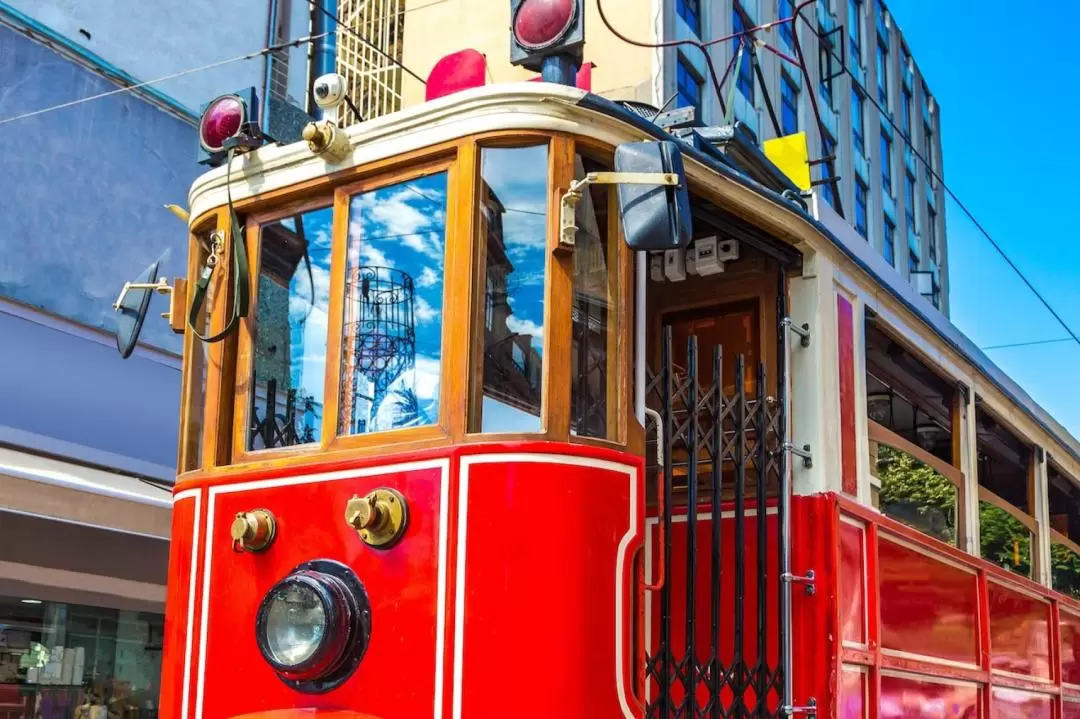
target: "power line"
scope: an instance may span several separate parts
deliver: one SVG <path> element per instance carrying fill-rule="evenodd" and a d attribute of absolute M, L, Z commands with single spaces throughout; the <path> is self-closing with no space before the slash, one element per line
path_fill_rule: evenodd
<path fill-rule="evenodd" d="M 1067 342 L 1073 342 L 1073 337 L 1066 337 L 1062 338 L 1019 342 L 982 347 L 981 349 L 985 351 L 1010 348 L 1017 348 Z"/>
<path fill-rule="evenodd" d="M 122 94 L 155 84 L 242 61 L 249 60 L 283 49 L 309 43 L 326 36 L 330 33 L 323 33 L 316 35 L 308 36 L 266 47 L 258 51 L 163 76 L 155 79 L 142 82 L 33 111 L 24 113 L 0 120 L 0 126 L 20 120 L 42 115 L 58 110 L 64 109 L 107 97 Z"/>
<path fill-rule="evenodd" d="M 1039 301 L 1068 334 L 1070 339 L 1080 346 L 1080 337 L 1075 333 L 1041 293 L 1035 287 L 949 186 L 914 146 L 904 130 L 899 127 L 890 115 L 869 92 L 864 95 L 891 127 L 903 137 L 912 154 L 921 161 L 926 169 L 948 194 L 1002 258 L 1031 291 Z M 850 76 L 853 82 L 859 82 L 845 62 L 843 71 Z M 803 17 L 803 21 L 817 34 L 809 19 Z M 808 91 L 815 92 L 812 86 Z"/>
<path fill-rule="evenodd" d="M 426 80 L 408 68 L 399 60 L 369 40 L 349 25 L 345 23 L 336 15 L 328 10 L 317 2 L 317 0 L 308 0 L 309 6 L 317 10 L 327 17 L 335 22 L 339 27 L 355 37 L 362 43 L 398 66 L 404 71 L 416 79 L 422 84 L 426 86 Z M 439 3 L 433 2 L 423 6 L 424 8 Z"/>

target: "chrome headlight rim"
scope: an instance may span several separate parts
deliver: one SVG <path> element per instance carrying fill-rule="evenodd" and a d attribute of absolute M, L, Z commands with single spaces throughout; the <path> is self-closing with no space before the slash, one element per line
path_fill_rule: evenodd
<path fill-rule="evenodd" d="M 348 679 L 365 655 L 370 640 L 371 626 L 371 606 L 366 590 L 354 572 L 347 565 L 331 560 L 319 559 L 300 564 L 270 588 L 262 600 L 256 614 L 255 634 L 260 653 L 279 678 L 294 689 L 308 693 L 320 693 L 332 690 Z M 316 649 L 307 659 L 295 665 L 288 665 L 278 662 L 270 650 L 267 631 L 268 614 L 277 591 L 291 585 L 298 585 L 314 592 L 321 604 L 326 621 L 323 635 Z"/>

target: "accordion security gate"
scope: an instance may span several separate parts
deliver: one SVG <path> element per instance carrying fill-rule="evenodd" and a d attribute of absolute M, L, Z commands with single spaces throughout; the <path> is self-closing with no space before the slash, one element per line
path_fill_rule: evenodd
<path fill-rule="evenodd" d="M 789 486 L 784 401 L 787 396 L 785 330 L 779 329 L 779 397 L 769 396 L 765 364 L 748 369 L 743 357 L 725 357 L 721 346 L 713 349 L 711 367 L 699 367 L 697 337 L 687 339 L 686 368 L 673 364 L 672 329 L 663 331 L 662 365 L 659 373 L 649 373 L 648 404 L 661 407 L 663 453 L 662 467 L 649 467 L 652 476 L 659 470 L 651 561 L 646 609 L 645 677 L 647 718 L 768 719 L 801 711 L 791 708 L 789 583 L 788 538 Z M 723 386 L 726 362 L 734 367 L 734 387 Z"/>

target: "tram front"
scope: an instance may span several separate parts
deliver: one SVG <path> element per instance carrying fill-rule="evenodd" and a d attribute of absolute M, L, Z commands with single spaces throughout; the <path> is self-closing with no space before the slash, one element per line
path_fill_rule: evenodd
<path fill-rule="evenodd" d="M 638 578 L 632 568 L 643 530 L 643 423 L 633 400 L 634 251 L 688 243 L 688 206 L 678 150 L 672 142 L 633 143 L 612 147 L 546 129 L 522 130 L 521 117 L 543 106 L 543 85 L 469 92 L 351 128 L 316 126 L 305 142 L 226 152 L 225 162 L 198 179 L 191 192 L 189 277 L 172 288 L 174 327 L 185 335 L 178 481 L 176 485 L 161 709 L 164 717 L 206 718 L 330 713 L 379 718 L 514 716 L 641 716 L 634 685 Z M 119 301 L 122 351 L 134 345 L 152 293 L 170 291 L 152 267 Z M 215 149 L 244 144 L 210 137 Z M 338 135 L 320 147 L 318 131 Z"/>

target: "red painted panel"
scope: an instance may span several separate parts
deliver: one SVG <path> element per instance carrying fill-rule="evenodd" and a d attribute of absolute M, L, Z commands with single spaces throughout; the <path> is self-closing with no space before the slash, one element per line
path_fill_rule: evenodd
<path fill-rule="evenodd" d="M 507 715 L 526 717 L 623 717 L 618 684 L 617 656 L 621 647 L 625 668 L 630 643 L 631 554 L 639 545 L 642 501 L 639 469 L 629 474 L 612 466 L 587 466 L 549 462 L 528 463 L 511 460 L 462 467 L 462 482 L 467 481 L 467 507 L 465 545 L 461 715 L 468 718 Z M 626 702 L 630 702 L 628 667 L 621 679 Z M 616 607 L 621 603 L 624 621 L 616 627 Z M 394 710 L 385 717 L 412 717 L 408 712 Z"/>
<path fill-rule="evenodd" d="M 840 547 L 841 561 L 839 582 L 840 613 L 843 639 L 861 644 L 867 644 L 865 613 L 866 615 L 864 543 L 865 530 L 842 521 L 840 527 Z"/>
<path fill-rule="evenodd" d="M 1062 719 L 1080 719 L 1080 701 L 1064 701 L 1063 706 Z"/>
<path fill-rule="evenodd" d="M 857 494 L 857 444 L 855 428 L 855 391 L 853 307 L 848 299 L 838 293 L 837 298 L 837 328 L 840 404 L 840 423 L 842 458 L 842 490 L 853 497 Z"/>
<path fill-rule="evenodd" d="M 1052 719 L 1052 700 L 1050 696 L 1001 687 L 996 687 L 992 689 L 990 719 Z"/>
<path fill-rule="evenodd" d="M 209 539 L 211 607 L 208 614 L 203 719 L 220 719 L 250 713 L 299 707 L 324 710 L 344 708 L 381 717 L 431 717 L 435 700 L 437 589 L 442 468 L 429 464 L 365 475 L 354 470 L 325 476 L 333 479 L 313 482 L 302 476 L 257 482 L 252 489 L 211 495 Z M 349 564 L 366 587 L 372 606 L 372 634 L 367 654 L 356 672 L 342 686 L 324 694 L 299 695 L 280 680 L 259 654 L 254 631 L 257 608 L 266 593 L 298 564 L 318 557 Z M 399 490 L 409 501 L 409 526 L 403 541 L 388 550 L 370 549 L 344 521 L 345 504 L 355 494 L 363 495 L 381 486 Z M 277 539 L 267 551 L 258 554 L 233 552 L 229 536 L 230 522 L 237 512 L 264 507 L 277 517 Z M 235 485 L 218 489 L 235 490 L 245 485 Z"/>
<path fill-rule="evenodd" d="M 993 669 L 1051 680 L 1050 631 L 1050 605 L 991 581 L 987 583 L 988 604 L 990 615 L 990 643 Z"/>
<path fill-rule="evenodd" d="M 167 680 L 162 682 L 160 693 L 160 710 L 163 716 L 182 718 L 184 666 L 188 656 L 187 645 L 191 584 L 192 552 L 195 536 L 199 530 L 195 526 L 197 497 L 188 495 L 173 504 L 169 565 L 169 579 L 167 589 L 162 666 L 162 674 Z"/>
<path fill-rule="evenodd" d="M 1061 610 L 1059 624 L 1062 673 L 1062 681 L 1071 684 L 1080 685 L 1080 616 L 1073 615 Z"/>
<path fill-rule="evenodd" d="M 735 523 L 733 518 L 723 518 L 721 524 L 721 555 L 720 559 L 721 603 L 718 637 L 720 662 L 726 666 L 731 666 L 735 648 L 735 572 L 736 554 L 741 555 L 744 565 L 744 614 L 742 648 L 745 663 L 752 667 L 758 659 L 758 568 L 757 517 L 750 515 L 745 523 L 744 543 L 739 547 L 735 541 Z M 710 558 L 712 543 L 712 522 L 706 509 L 701 509 L 695 534 L 699 560 L 695 567 L 695 652 L 703 665 L 711 653 L 711 601 L 712 574 Z M 685 519 L 673 523 L 668 539 L 675 561 L 667 569 L 667 581 L 671 589 L 671 645 L 676 662 L 686 656 L 687 547 L 689 534 Z M 778 656 L 778 597 L 775 590 L 775 581 L 769 581 L 766 602 L 766 652 L 769 664 L 775 666 Z M 657 652 L 660 633 L 660 600 L 658 592 L 646 598 L 647 644 L 650 655 Z M 652 580 L 658 548 L 656 525 L 649 525 L 650 558 L 646 571 L 647 582 Z M 778 553 L 774 543 L 766 546 L 766 571 L 771 578 L 778 575 Z M 777 535 L 776 514 L 767 516 L 767 534 L 774 542 Z M 674 702 L 681 702 L 685 694 L 682 685 L 676 681 L 671 693 Z M 730 706 L 732 696 L 729 690 L 723 690 L 721 697 L 723 706 Z M 650 682 L 648 691 L 650 702 L 658 698 L 657 686 Z M 698 692 L 699 708 L 707 699 L 707 690 L 703 685 Z M 778 704 L 775 694 L 770 699 L 770 707 L 775 708 Z"/>
<path fill-rule="evenodd" d="M 978 715 L 978 688 L 972 685 L 958 685 L 918 680 L 910 677 L 881 676 L 880 719 L 975 719 Z"/>
<path fill-rule="evenodd" d="M 867 672 L 848 668 L 843 668 L 839 690 L 837 719 L 863 719 L 866 715 L 866 696 Z"/>
<path fill-rule="evenodd" d="M 937 560 L 879 535 L 878 555 L 881 639 L 884 648 L 973 664 L 977 663 L 977 640 L 978 592 L 976 575 Z"/>

